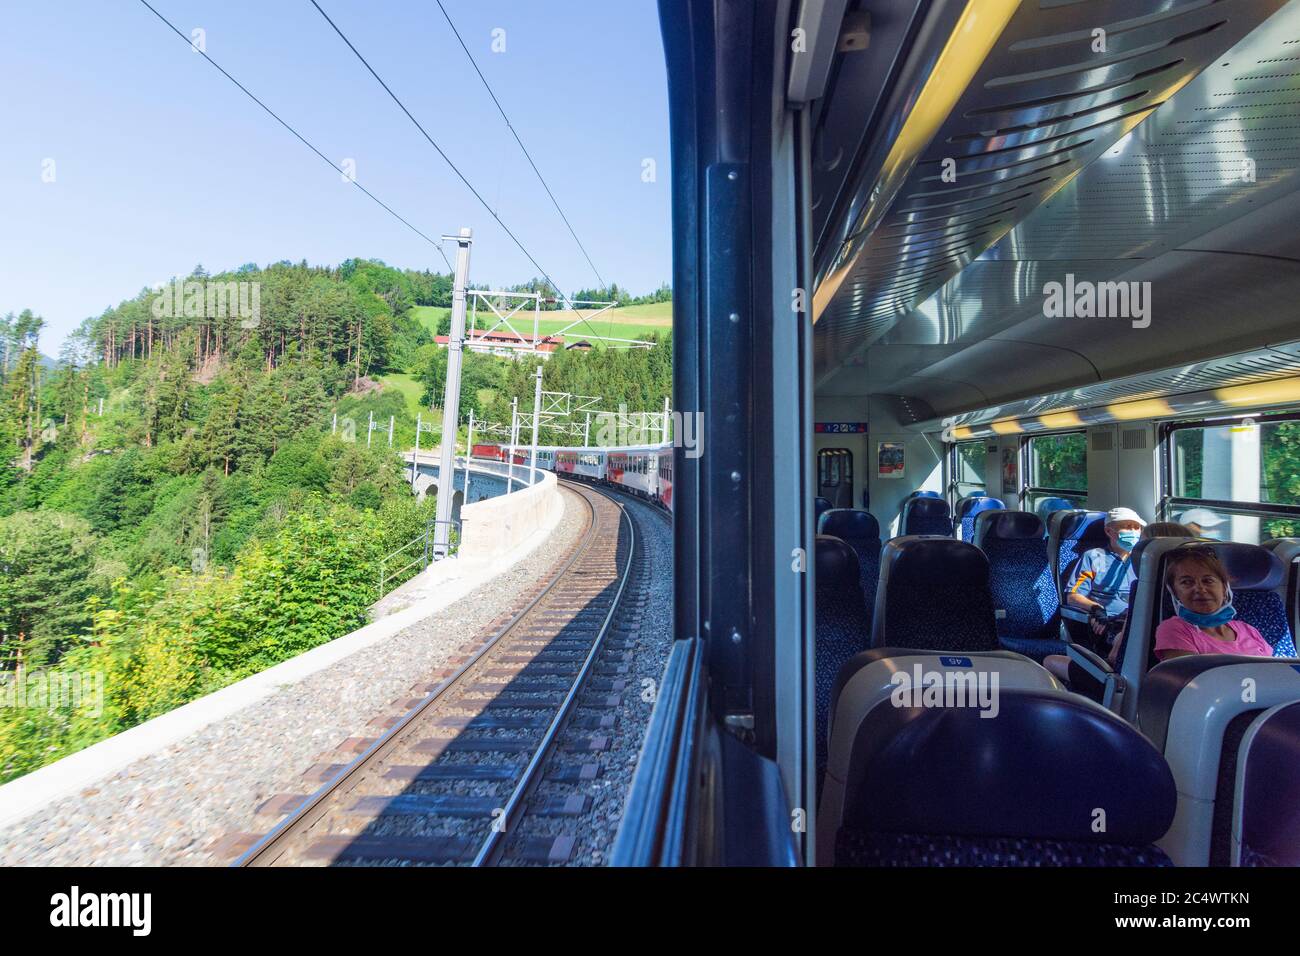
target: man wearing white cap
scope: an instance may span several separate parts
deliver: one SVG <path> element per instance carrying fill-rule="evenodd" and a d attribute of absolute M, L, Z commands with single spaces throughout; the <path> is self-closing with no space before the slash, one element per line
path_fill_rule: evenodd
<path fill-rule="evenodd" d="M 1089 550 L 1081 558 L 1077 575 L 1068 592 L 1067 603 L 1093 613 L 1092 630 L 1099 636 L 1106 636 L 1107 628 L 1100 615 L 1112 621 L 1123 618 L 1129 608 L 1127 604 L 1130 587 L 1136 576 L 1129 556 L 1139 540 L 1145 521 L 1132 509 L 1117 506 L 1108 512 L 1104 526 L 1110 547 Z"/>

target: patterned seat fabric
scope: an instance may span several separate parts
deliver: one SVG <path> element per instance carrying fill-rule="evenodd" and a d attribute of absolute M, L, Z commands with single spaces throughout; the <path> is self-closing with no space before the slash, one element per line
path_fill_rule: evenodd
<path fill-rule="evenodd" d="M 869 623 L 873 614 L 879 575 L 881 543 L 878 520 L 868 512 L 851 509 L 832 509 L 821 516 L 818 523 L 818 533 L 835 536 L 848 543 L 857 556 L 859 564 L 859 581 L 866 612 L 866 618 Z"/>
<path fill-rule="evenodd" d="M 999 649 L 989 584 L 988 559 L 973 545 L 952 539 L 907 537 L 891 540 L 882 552 L 879 593 L 872 628 L 872 646 L 959 652 L 970 652 Z"/>
<path fill-rule="evenodd" d="M 1005 613 L 997 622 L 998 637 L 1004 647 L 1026 654 L 1040 661 L 1049 654 L 1065 654 L 1065 642 L 1059 639 L 1060 627 L 1059 602 L 1047 558 L 1046 543 L 1042 538 L 1005 540 L 993 539 L 984 542 L 984 549 L 990 560 L 991 572 L 991 588 L 994 608 Z"/>
<path fill-rule="evenodd" d="M 964 703 L 897 706 L 882 699 L 850 730 L 837 730 L 836 759 L 847 750 L 842 811 L 834 838 L 836 865 L 941 866 L 1170 865 L 1166 856 L 1154 847 L 1174 821 L 1178 793 L 1169 766 L 1150 741 L 1124 720 L 1075 695 L 1057 690 L 1001 688 L 995 720 Z M 1097 808 L 1105 808 L 1106 828 L 1096 830 Z"/>
<path fill-rule="evenodd" d="M 925 496 L 918 496 L 904 502 L 902 520 L 900 524 L 902 536 L 921 535 L 937 535 L 950 536 L 954 533 L 948 502 L 940 498 Z"/>
<path fill-rule="evenodd" d="M 1005 504 L 999 499 L 981 495 L 964 499 L 958 503 L 957 514 L 958 536 L 960 540 L 973 542 L 975 535 L 975 525 L 978 515 L 986 511 L 999 510 L 1005 510 Z"/>
<path fill-rule="evenodd" d="M 972 652 L 998 649 L 999 645 L 994 617 L 994 608 L 988 587 L 936 584 L 932 586 L 895 585 L 889 588 L 887 598 L 889 608 L 886 623 L 886 637 L 875 646 L 960 652 Z"/>
<path fill-rule="evenodd" d="M 836 676 L 844 663 L 868 646 L 869 623 L 858 581 L 858 563 L 855 552 L 844 540 L 828 535 L 818 535 L 816 542 L 816 580 L 815 708 L 817 777 L 819 790 L 826 762 L 830 703 Z"/>
<path fill-rule="evenodd" d="M 1275 657 L 1296 657 L 1296 649 L 1287 618 L 1284 603 L 1274 590 L 1234 590 L 1234 605 L 1240 619 L 1256 628 L 1273 649 Z"/>
<path fill-rule="evenodd" d="M 836 865 L 862 867 L 1035 867 L 1058 866 L 1132 867 L 1165 867 L 1174 865 L 1159 847 L 1054 840 L 872 832 L 843 828 L 836 837 Z"/>
<path fill-rule="evenodd" d="M 1071 567 L 1086 551 L 1099 547 L 1105 548 L 1109 547 L 1109 540 L 1105 534 L 1104 525 L 1105 514 L 1098 512 L 1080 512 L 1066 516 L 1062 527 L 1055 569 L 1062 595 L 1070 586 L 1067 573 Z"/>

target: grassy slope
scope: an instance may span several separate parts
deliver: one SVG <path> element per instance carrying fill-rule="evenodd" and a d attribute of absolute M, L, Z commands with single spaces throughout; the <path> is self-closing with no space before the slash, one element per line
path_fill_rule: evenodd
<path fill-rule="evenodd" d="M 598 335 L 629 339 L 644 339 L 655 333 L 662 335 L 670 331 L 672 319 L 671 302 L 618 308 L 607 312 L 587 324 L 580 323 L 564 333 L 567 340 L 574 341 Z M 541 313 L 543 317 L 539 322 L 539 332 L 544 335 L 554 334 L 572 324 L 579 317 L 575 313 L 565 310 Z M 432 333 L 436 332 L 438 322 L 450 313 L 449 308 L 418 306 L 413 309 L 414 316 Z M 531 336 L 533 327 L 532 314 L 520 312 L 511 320 L 515 330 L 526 336 Z M 476 328 L 480 330 L 492 328 L 498 321 L 489 310 L 480 308 Z M 594 310 L 582 309 L 581 315 L 590 316 Z M 502 325 L 498 331 L 508 331 Z"/>
<path fill-rule="evenodd" d="M 393 388 L 401 392 L 405 398 L 408 409 L 412 415 L 422 411 L 427 411 L 420 403 L 423 387 L 413 376 L 403 373 L 391 373 L 381 377 L 385 389 Z"/>

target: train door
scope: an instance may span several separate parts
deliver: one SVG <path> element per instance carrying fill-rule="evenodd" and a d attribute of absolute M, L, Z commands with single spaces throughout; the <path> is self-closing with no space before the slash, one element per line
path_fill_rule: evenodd
<path fill-rule="evenodd" d="M 846 448 L 830 448 L 819 450 L 817 454 L 818 472 L 818 495 L 830 501 L 833 508 L 853 508 L 853 454 Z"/>

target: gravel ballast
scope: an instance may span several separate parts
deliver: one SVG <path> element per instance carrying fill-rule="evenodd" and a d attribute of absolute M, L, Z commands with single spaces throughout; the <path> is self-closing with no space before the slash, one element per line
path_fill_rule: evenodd
<path fill-rule="evenodd" d="M 392 712 L 393 702 L 411 697 L 411 688 L 454 657 L 462 644 L 496 620 L 513 601 L 547 576 L 587 525 L 587 508 L 572 492 L 564 491 L 564 517 L 546 541 L 513 567 L 449 607 L 301 681 L 281 687 L 270 696 L 86 788 L 79 795 L 61 799 L 0 833 L 0 865 L 210 865 L 228 863 L 229 853 L 209 851 L 215 841 L 228 834 L 265 832 L 275 821 L 256 809 L 274 795 L 311 793 L 320 783 L 304 778 L 303 773 L 350 738 L 373 736 L 377 731 L 366 723 L 377 715 Z"/>

